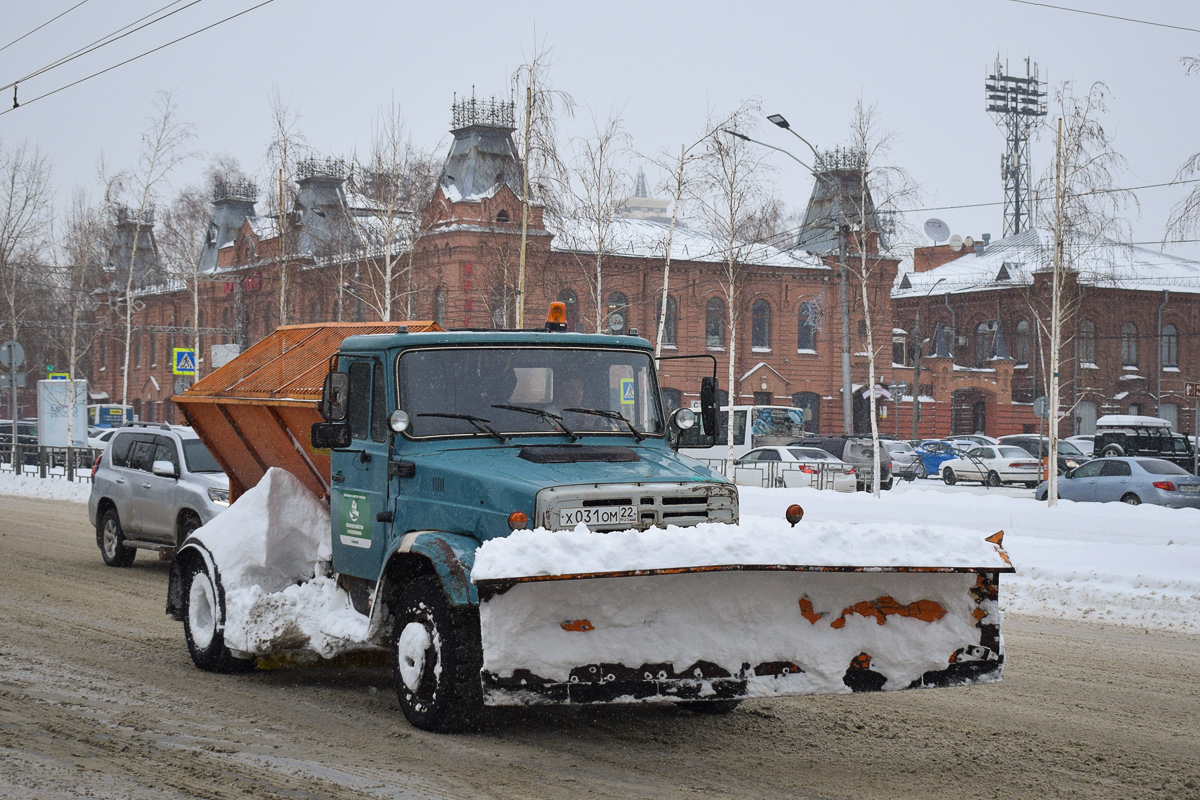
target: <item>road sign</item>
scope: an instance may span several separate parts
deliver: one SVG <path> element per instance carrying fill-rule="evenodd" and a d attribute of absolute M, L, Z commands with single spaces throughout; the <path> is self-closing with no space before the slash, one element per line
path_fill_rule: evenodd
<path fill-rule="evenodd" d="M 195 350 L 188 348 L 173 348 L 173 374 L 178 375 L 195 375 L 196 371 L 196 361 Z"/>
<path fill-rule="evenodd" d="M 635 402 L 635 388 L 634 379 L 621 379 L 620 385 L 621 387 L 621 404 L 626 405 L 633 405 Z"/>
<path fill-rule="evenodd" d="M 69 380 L 70 376 L 68 372 L 48 372 L 48 380 L 59 380 L 64 381 Z"/>
<path fill-rule="evenodd" d="M 1200 382 L 1185 382 L 1185 396 L 1189 398 L 1196 398 L 1200 399 Z"/>
<path fill-rule="evenodd" d="M 20 366 L 24 363 L 25 357 L 23 348 L 19 343 L 14 340 L 10 340 L 0 345 L 0 362 L 5 368 L 12 369 Z"/>
<path fill-rule="evenodd" d="M 1047 396 L 1040 396 L 1033 401 L 1033 409 L 1034 413 L 1038 418 L 1045 419 L 1049 418 L 1049 402 Z"/>

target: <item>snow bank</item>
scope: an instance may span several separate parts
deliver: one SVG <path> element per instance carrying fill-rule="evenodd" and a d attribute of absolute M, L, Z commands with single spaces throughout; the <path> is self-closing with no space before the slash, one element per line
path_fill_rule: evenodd
<path fill-rule="evenodd" d="M 780 517 L 745 516 L 739 525 L 707 524 L 687 528 L 671 527 L 594 534 L 583 525 L 569 531 L 526 530 L 484 543 L 478 551 L 472 572 L 474 580 L 718 565 L 765 565 L 909 567 L 1003 567 L 1007 566 L 995 545 L 984 540 L 987 535 L 974 530 L 934 525 L 855 524 L 838 520 L 802 521 L 795 529 Z"/>
<path fill-rule="evenodd" d="M 272 467 L 256 487 L 243 494 L 231 507 L 192 535 L 210 551 L 220 573 L 226 604 L 225 644 L 239 655 L 309 650 L 327 658 L 361 646 L 367 637 L 368 619 L 354 610 L 347 596 L 325 572 L 331 557 L 329 512 L 292 474 Z"/>
<path fill-rule="evenodd" d="M 87 503 L 91 490 L 91 481 L 81 481 L 69 482 L 63 477 L 42 479 L 35 473 L 17 475 L 10 471 L 0 471 L 0 495 L 8 495 L 39 498 L 72 502 Z"/>

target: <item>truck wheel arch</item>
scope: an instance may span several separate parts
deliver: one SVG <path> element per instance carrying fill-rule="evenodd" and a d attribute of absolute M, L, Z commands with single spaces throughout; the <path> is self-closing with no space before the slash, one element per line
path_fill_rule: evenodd
<path fill-rule="evenodd" d="M 470 573 L 479 541 L 467 535 L 436 531 L 413 531 L 400 537 L 387 557 L 381 576 L 380 597 L 393 602 L 411 581 L 427 575 L 437 575 L 452 606 L 476 605 L 478 601 L 477 589 L 471 582 Z"/>

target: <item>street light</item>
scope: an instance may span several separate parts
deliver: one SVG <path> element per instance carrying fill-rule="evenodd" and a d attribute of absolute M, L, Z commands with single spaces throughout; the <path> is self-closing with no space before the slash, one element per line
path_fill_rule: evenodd
<path fill-rule="evenodd" d="M 838 221 L 838 235 L 839 303 L 840 307 L 843 432 L 848 435 L 853 433 L 853 410 L 849 321 L 849 312 L 848 275 L 846 265 L 846 240 L 849 230 L 849 226 Z M 791 153 L 781 148 L 754 139 L 739 132 L 727 129 L 721 129 L 726 133 L 744 141 L 753 143 L 784 154 L 809 171 L 816 179 L 825 183 L 836 195 L 838 188 L 836 184 Z M 781 122 L 772 121 L 790 130 L 785 119 L 779 115 L 775 115 Z M 794 134 L 808 145 L 819 162 L 819 156 L 811 144 L 798 135 Z"/>
<path fill-rule="evenodd" d="M 785 130 L 791 133 L 799 139 L 811 149 L 815 157 L 819 157 L 814 146 L 794 130 L 783 116 L 779 114 L 772 114 L 767 117 L 768 121 Z"/>

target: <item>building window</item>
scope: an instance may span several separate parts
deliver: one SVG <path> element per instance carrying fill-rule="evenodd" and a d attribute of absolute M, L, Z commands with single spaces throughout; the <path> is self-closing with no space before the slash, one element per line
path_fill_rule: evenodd
<path fill-rule="evenodd" d="M 1122 364 L 1126 366 L 1137 366 L 1138 361 L 1137 344 L 1137 326 L 1131 322 L 1123 324 L 1121 332 L 1122 354 Z"/>
<path fill-rule="evenodd" d="M 1128 414 L 1136 416 L 1141 415 L 1142 411 L 1141 404 L 1139 403 L 1131 403 L 1128 408 Z"/>
<path fill-rule="evenodd" d="M 770 332 L 771 312 L 769 304 L 765 300 L 759 299 L 752 304 L 752 349 L 770 350 Z"/>
<path fill-rule="evenodd" d="M 707 348 L 718 348 L 724 346 L 725 321 L 725 312 L 724 303 L 718 298 L 714 297 L 709 299 L 706 305 L 705 328 L 705 342 Z"/>
<path fill-rule="evenodd" d="M 620 292 L 614 292 L 609 295 L 606 308 L 605 327 L 605 332 L 616 335 L 620 335 L 626 333 L 628 326 L 628 301 L 626 295 Z"/>
<path fill-rule="evenodd" d="M 134 333 L 134 365 L 136 368 L 140 368 L 142 364 L 142 340 L 141 331 Z"/>
<path fill-rule="evenodd" d="M 906 365 L 907 333 L 893 333 L 892 342 L 893 346 L 892 361 L 893 365 Z"/>
<path fill-rule="evenodd" d="M 676 341 L 677 302 L 673 296 L 668 295 L 662 335 L 662 345 L 667 346 L 676 346 Z M 656 299 L 653 309 L 655 326 L 657 330 L 659 318 L 662 313 L 662 294 Z"/>
<path fill-rule="evenodd" d="M 976 366 L 985 366 L 987 362 L 989 353 L 990 340 L 994 333 L 996 323 L 988 321 L 978 323 L 975 333 L 975 360 Z"/>
<path fill-rule="evenodd" d="M 557 300 L 564 303 L 566 310 L 566 331 L 578 331 L 578 296 L 574 290 L 568 288 L 560 291 L 557 296 Z"/>
<path fill-rule="evenodd" d="M 1162 419 L 1166 420 L 1169 424 L 1172 430 L 1178 430 L 1178 405 L 1171 403 L 1160 403 L 1158 407 L 1157 416 Z"/>
<path fill-rule="evenodd" d="M 158 353 L 157 332 L 152 330 L 149 334 L 149 351 L 150 366 L 153 367 L 157 366 L 158 359 L 157 358 Z"/>
<path fill-rule="evenodd" d="M 1095 364 L 1095 328 L 1094 323 L 1089 320 L 1084 320 L 1081 324 L 1079 329 L 1077 341 L 1077 351 L 1079 361 L 1085 364 Z"/>
<path fill-rule="evenodd" d="M 804 302 L 800 304 L 798 315 L 798 336 L 797 347 L 798 351 L 816 351 L 816 335 L 815 308 L 812 302 Z"/>
<path fill-rule="evenodd" d="M 434 294 L 434 305 L 433 314 L 434 322 L 441 327 L 444 327 L 446 310 L 445 303 L 445 288 L 438 288 Z"/>
<path fill-rule="evenodd" d="M 1161 363 L 1163 367 L 1178 368 L 1178 335 L 1177 328 L 1171 324 L 1163 326 L 1161 335 L 1160 348 L 1160 353 Z"/>
<path fill-rule="evenodd" d="M 496 217 L 496 221 L 502 223 L 506 223 L 510 221 L 508 211 L 502 209 L 497 213 Z"/>
<path fill-rule="evenodd" d="M 1025 320 L 1020 320 L 1016 326 L 1014 340 L 1014 356 L 1016 364 L 1028 364 L 1029 358 L 1029 323 Z"/>

